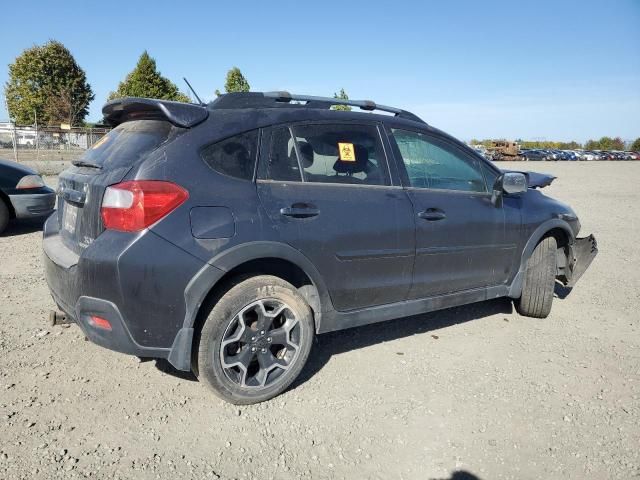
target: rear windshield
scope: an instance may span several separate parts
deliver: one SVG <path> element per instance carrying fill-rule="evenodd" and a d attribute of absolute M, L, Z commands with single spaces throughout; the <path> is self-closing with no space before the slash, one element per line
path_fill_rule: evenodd
<path fill-rule="evenodd" d="M 89 149 L 85 152 L 81 159 L 85 161 L 99 165 L 106 169 L 116 168 L 131 165 L 138 159 L 155 149 L 178 134 L 181 129 L 172 126 L 169 122 L 160 120 L 135 120 L 121 124 L 99 140 Z"/>

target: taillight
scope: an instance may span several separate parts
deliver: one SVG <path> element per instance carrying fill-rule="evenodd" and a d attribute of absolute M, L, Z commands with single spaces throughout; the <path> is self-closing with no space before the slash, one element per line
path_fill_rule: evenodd
<path fill-rule="evenodd" d="M 21 178 L 17 184 L 15 189 L 31 189 L 40 188 L 45 186 L 43 179 L 38 175 L 32 174 L 34 175 L 27 175 Z"/>
<path fill-rule="evenodd" d="M 121 183 L 108 187 L 104 194 L 101 209 L 101 216 L 105 228 L 122 231 L 131 232 L 142 230 L 157 222 L 187 200 L 189 193 L 183 188 L 170 182 L 150 180 L 136 180 Z"/>

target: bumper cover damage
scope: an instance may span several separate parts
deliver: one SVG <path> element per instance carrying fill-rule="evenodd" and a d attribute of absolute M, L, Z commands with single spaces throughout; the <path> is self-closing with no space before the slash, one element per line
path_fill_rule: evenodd
<path fill-rule="evenodd" d="M 581 238 L 577 238 L 574 244 L 570 247 L 568 268 L 565 273 L 564 280 L 565 285 L 570 288 L 574 286 L 588 268 L 597 254 L 598 253 L 597 242 L 593 234 L 587 237 Z"/>

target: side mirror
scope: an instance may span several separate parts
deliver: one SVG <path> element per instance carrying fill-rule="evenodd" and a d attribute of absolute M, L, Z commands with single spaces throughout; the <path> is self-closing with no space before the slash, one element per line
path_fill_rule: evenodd
<path fill-rule="evenodd" d="M 506 194 L 516 194 L 523 193 L 527 191 L 527 178 L 525 174 L 517 172 L 506 172 L 498 179 L 499 183 L 497 186 L 500 190 Z"/>
<path fill-rule="evenodd" d="M 517 172 L 505 172 L 496 179 L 493 189 L 491 201 L 494 206 L 502 206 L 502 198 L 503 194 L 512 195 L 523 193 L 527 191 L 527 178 L 525 174 Z"/>

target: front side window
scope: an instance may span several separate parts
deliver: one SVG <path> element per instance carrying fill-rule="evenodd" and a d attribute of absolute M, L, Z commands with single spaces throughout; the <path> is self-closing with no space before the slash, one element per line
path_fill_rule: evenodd
<path fill-rule="evenodd" d="M 490 190 L 492 190 L 499 175 L 498 173 L 487 165 L 486 162 L 480 161 L 480 164 L 485 177 L 486 183 Z"/>
<path fill-rule="evenodd" d="M 409 183 L 411 187 L 476 192 L 487 192 L 483 175 L 474 159 L 468 158 L 451 146 L 432 137 L 416 132 L 397 129 L 392 129 L 392 135 L 395 140 L 407 172 Z"/>
<path fill-rule="evenodd" d="M 316 183 L 341 183 L 361 185 L 389 185 L 389 177 L 383 150 L 377 128 L 373 126 L 342 124 L 298 125 L 290 127 L 278 127 L 273 130 L 268 160 L 264 169 L 263 178 L 282 181 L 302 181 Z"/>
<path fill-rule="evenodd" d="M 220 141 L 206 147 L 201 152 L 202 158 L 207 165 L 214 170 L 222 174 L 227 176 L 244 180 L 252 180 L 254 172 L 257 155 L 258 139 L 258 130 L 252 130 Z"/>

